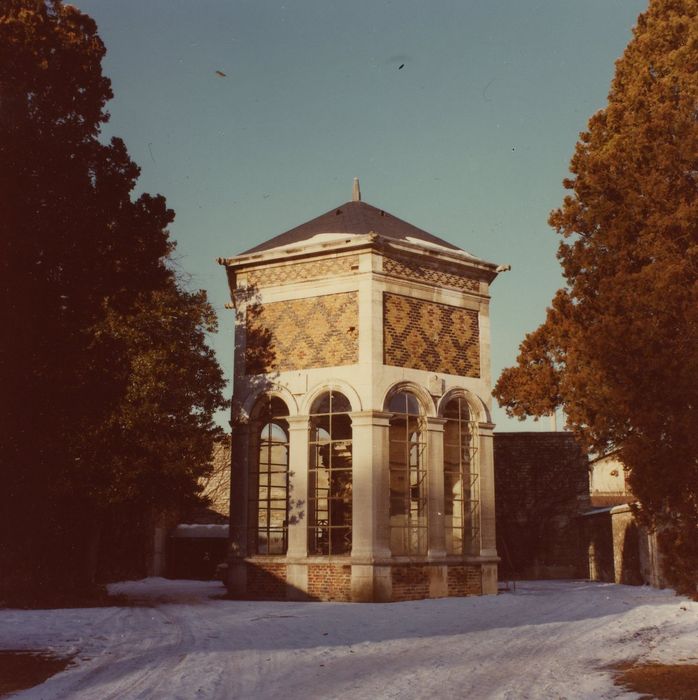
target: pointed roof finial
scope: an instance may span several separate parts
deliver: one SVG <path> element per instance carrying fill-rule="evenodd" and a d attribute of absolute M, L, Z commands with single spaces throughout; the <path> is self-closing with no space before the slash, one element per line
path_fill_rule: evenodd
<path fill-rule="evenodd" d="M 352 201 L 361 201 L 361 193 L 360 189 L 359 178 L 355 177 L 353 181 Z"/>

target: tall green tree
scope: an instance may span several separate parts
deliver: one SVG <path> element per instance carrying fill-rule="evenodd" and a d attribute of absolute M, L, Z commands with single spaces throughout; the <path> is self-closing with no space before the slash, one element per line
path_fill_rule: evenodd
<path fill-rule="evenodd" d="M 189 294 L 179 284 L 168 259 L 174 247 L 166 228 L 175 217 L 161 195 L 132 197 L 139 171 L 119 138 L 102 144 L 99 131 L 109 118 L 105 105 L 112 96 L 110 83 L 100 69 L 105 50 L 93 19 L 59 0 L 5 0 L 0 7 L 0 315 L 3 331 L 0 343 L 0 432 L 0 576 L 6 589 L 33 582 L 39 588 L 70 587 L 90 580 L 101 522 L 118 507 L 137 509 L 172 506 L 193 493 L 197 474 L 206 469 L 215 433 L 211 414 L 223 404 L 221 371 L 205 342 L 205 333 L 215 328 L 215 317 L 203 294 Z"/>
<path fill-rule="evenodd" d="M 639 515 L 648 525 L 659 527 L 669 554 L 668 572 L 677 587 L 694 592 L 698 574 L 698 186 L 698 2 L 694 0 L 651 0 L 647 11 L 639 17 L 631 41 L 618 61 L 606 108 L 595 114 L 578 142 L 564 186 L 569 192 L 560 208 L 552 212 L 549 222 L 563 238 L 557 253 L 568 285 L 555 295 L 544 324 L 524 339 L 515 367 L 504 370 L 493 392 L 511 416 L 541 416 L 562 405 L 569 424 L 588 448 L 599 453 L 618 447 L 633 491 L 642 506 Z"/>

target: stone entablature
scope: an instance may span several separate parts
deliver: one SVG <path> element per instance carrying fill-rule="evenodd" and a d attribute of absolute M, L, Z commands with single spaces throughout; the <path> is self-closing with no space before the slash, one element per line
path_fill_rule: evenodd
<path fill-rule="evenodd" d="M 289 245 L 262 244 L 247 254 L 225 260 L 236 317 L 229 589 L 234 595 L 363 601 L 398 600 L 497 592 L 497 556 L 494 531 L 489 314 L 489 285 L 498 273 L 495 265 L 478 259 L 406 224 L 403 238 L 400 220 L 370 207 L 369 222 L 389 221 L 390 236 L 373 231 L 355 233 L 346 229 L 354 220 L 368 228 L 358 201 L 320 219 L 346 221 L 340 235 L 316 230 L 304 241 L 301 226 L 279 237 Z M 287 514 L 283 523 L 274 504 L 287 497 Z M 466 450 L 459 449 L 462 438 L 469 441 Z M 466 431 L 460 439 L 452 430 Z M 420 436 L 411 447 L 411 434 Z"/>
<path fill-rule="evenodd" d="M 333 277 L 343 274 L 350 274 L 358 268 L 359 260 L 358 255 L 347 255 L 345 256 L 328 258 L 306 262 L 296 262 L 291 264 L 279 265 L 257 269 L 253 269 L 247 272 L 247 284 L 258 288 Z"/>
<path fill-rule="evenodd" d="M 480 287 L 479 281 L 460 272 L 444 269 L 437 264 L 411 261 L 407 259 L 397 259 L 393 257 L 384 257 L 383 262 L 383 271 L 400 279 L 407 279 L 464 291 L 478 292 Z"/>

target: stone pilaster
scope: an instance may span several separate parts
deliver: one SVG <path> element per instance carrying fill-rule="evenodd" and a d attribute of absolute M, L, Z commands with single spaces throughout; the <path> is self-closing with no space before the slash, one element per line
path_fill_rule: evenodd
<path fill-rule="evenodd" d="M 302 599 L 306 596 L 308 588 L 308 572 L 306 563 L 299 563 L 307 558 L 308 542 L 307 527 L 308 493 L 309 416 L 293 416 L 287 418 L 289 426 L 289 499 L 287 565 L 287 598 L 292 599 Z"/>
<path fill-rule="evenodd" d="M 363 601 L 390 599 L 390 580 L 388 567 L 375 567 L 374 562 L 378 559 L 385 559 L 390 556 L 389 541 L 389 529 L 388 434 L 390 414 L 377 411 L 366 411 L 352 413 L 353 465 L 353 494 L 352 571 L 352 599 Z"/>

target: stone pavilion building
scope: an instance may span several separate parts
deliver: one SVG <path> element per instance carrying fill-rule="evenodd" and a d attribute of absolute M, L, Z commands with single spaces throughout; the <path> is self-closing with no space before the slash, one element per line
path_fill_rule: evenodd
<path fill-rule="evenodd" d="M 232 596 L 358 601 L 386 601 L 497 593 L 490 358 L 489 288 L 500 269 L 362 200 L 356 179 L 352 200 L 235 257 L 218 260 L 226 268 L 236 320 L 232 431 L 231 517 L 227 583 Z"/>

